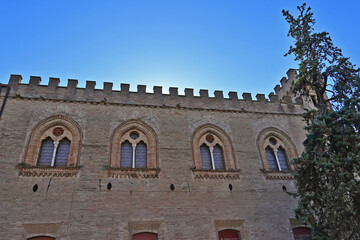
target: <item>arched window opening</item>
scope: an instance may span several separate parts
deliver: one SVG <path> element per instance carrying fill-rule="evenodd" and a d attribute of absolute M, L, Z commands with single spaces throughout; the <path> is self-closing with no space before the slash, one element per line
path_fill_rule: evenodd
<path fill-rule="evenodd" d="M 278 165 L 276 161 L 276 158 L 274 152 L 272 148 L 268 146 L 267 148 L 266 146 L 266 153 L 269 164 L 270 170 L 277 171 L 279 170 Z"/>
<path fill-rule="evenodd" d="M 131 168 L 132 164 L 132 158 L 133 154 L 132 151 L 132 147 L 129 141 L 126 140 L 126 141 L 121 144 L 121 152 L 120 167 L 125 168 Z"/>
<path fill-rule="evenodd" d="M 200 143 L 202 143 L 200 147 L 200 153 L 201 157 L 202 169 L 207 170 L 223 170 L 225 169 L 224 164 L 224 159 L 222 147 L 219 145 L 223 143 L 222 142 L 219 137 L 215 136 L 211 133 L 208 133 L 200 139 Z"/>
<path fill-rule="evenodd" d="M 157 234 L 153 233 L 145 232 L 141 233 L 135 234 L 133 236 L 133 240 L 157 240 L 158 238 L 157 239 Z"/>
<path fill-rule="evenodd" d="M 120 167 L 123 168 L 147 168 L 147 146 L 145 142 L 144 143 L 145 136 L 137 131 L 132 131 L 129 133 L 124 135 L 124 140 L 121 144 L 120 155 Z"/>
<path fill-rule="evenodd" d="M 278 141 L 274 138 L 272 137 L 268 140 L 269 144 L 265 149 L 266 154 L 269 165 L 270 170 L 275 171 L 287 171 L 289 170 L 288 161 L 285 150 L 281 145 L 280 141 Z"/>
<path fill-rule="evenodd" d="M 235 153 L 230 138 L 223 129 L 211 124 L 206 124 L 201 126 L 195 130 L 192 136 L 192 146 L 194 165 L 195 165 L 192 170 L 195 175 L 195 178 L 210 178 L 212 179 L 233 177 L 238 179 L 239 175 L 239 171 L 236 166 L 236 162 Z"/>
<path fill-rule="evenodd" d="M 26 151 L 23 162 L 18 166 L 19 176 L 30 177 L 76 177 L 79 171 L 79 164 L 82 136 L 81 129 L 79 125 L 72 119 L 62 115 L 54 115 L 39 122 L 35 125 L 27 141 Z"/>
<path fill-rule="evenodd" d="M 288 158 L 287 160 L 285 149 L 284 149 L 280 146 L 277 151 L 277 155 L 279 162 L 280 167 L 282 171 L 288 171 L 289 169 L 288 162 Z"/>
<path fill-rule="evenodd" d="M 141 173 L 148 174 L 152 171 L 156 174 L 158 172 L 157 153 L 157 138 L 156 134 L 152 128 L 146 124 L 138 120 L 130 120 L 123 123 L 115 129 L 111 137 L 110 165 L 109 174 L 113 176 L 120 176 L 118 175 L 129 176 L 130 172 L 134 171 L 138 172 L 132 176 L 140 176 Z"/>
<path fill-rule="evenodd" d="M 224 161 L 222 147 L 218 144 L 217 143 L 214 147 L 213 151 L 214 161 L 215 169 L 223 170 L 224 168 Z"/>
<path fill-rule="evenodd" d="M 52 159 L 54 151 L 54 141 L 49 137 L 45 139 L 42 142 L 41 146 L 38 160 L 37 165 L 40 166 L 50 166 L 51 164 Z"/>
<path fill-rule="evenodd" d="M 225 230 L 219 231 L 219 240 L 240 240 L 240 236 L 238 231 L 229 229 Z"/>
<path fill-rule="evenodd" d="M 202 169 L 209 170 L 213 169 L 212 168 L 211 161 L 210 149 L 205 143 L 200 146 L 201 161 L 202 163 Z"/>
<path fill-rule="evenodd" d="M 259 152 L 263 167 L 263 171 L 267 179 L 293 179 L 293 175 L 288 172 L 292 170 L 290 163 L 291 159 L 298 157 L 297 149 L 295 145 L 289 136 L 285 133 L 277 128 L 270 127 L 265 129 L 260 132 L 257 138 L 257 143 Z"/>
<path fill-rule="evenodd" d="M 160 171 L 157 160 L 157 136 L 154 130 L 144 122 L 134 119 L 122 123 L 115 129 L 111 137 L 110 159 L 108 171 L 108 177 L 113 177 L 120 178 L 118 177 L 131 178 L 141 178 L 148 177 L 154 178 L 158 177 Z"/>
<path fill-rule="evenodd" d="M 311 229 L 307 227 L 297 227 L 293 229 L 294 239 L 297 240 L 309 240 L 313 239 L 311 237 Z"/>
<path fill-rule="evenodd" d="M 67 164 L 70 148 L 71 144 L 70 140 L 65 137 L 61 140 L 59 142 L 56 154 L 55 161 L 55 166 L 67 166 Z"/>
<path fill-rule="evenodd" d="M 135 167 L 138 168 L 146 168 L 147 166 L 147 148 L 146 144 L 142 141 L 141 141 L 136 145 L 135 160 Z"/>
<path fill-rule="evenodd" d="M 52 167 L 57 166 L 67 166 L 67 164 L 70 148 L 71 143 L 69 139 L 65 137 L 59 141 L 53 141 L 51 137 L 47 137 L 47 138 L 43 140 L 41 145 L 38 159 L 37 166 L 48 166 Z"/>

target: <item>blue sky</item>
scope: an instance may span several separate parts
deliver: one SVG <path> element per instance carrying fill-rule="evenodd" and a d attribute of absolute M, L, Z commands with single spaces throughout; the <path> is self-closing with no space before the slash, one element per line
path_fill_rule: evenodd
<path fill-rule="evenodd" d="M 79 87 L 84 87 L 86 80 L 97 81 L 96 88 L 103 88 L 103 82 L 114 82 L 114 89 L 119 89 L 121 83 L 131 83 L 131 91 L 136 89 L 137 84 L 147 84 L 147 92 L 152 92 L 153 86 L 163 86 L 163 91 L 167 92 L 169 87 L 179 87 L 179 93 L 183 94 L 184 88 L 193 88 L 198 96 L 199 89 L 208 89 L 211 97 L 214 90 L 223 90 L 226 97 L 228 91 L 246 92 L 269 94 L 288 69 L 298 67 L 291 57 L 283 57 L 293 40 L 287 37 L 288 25 L 281 14 L 282 9 L 290 10 L 292 14 L 297 14 L 296 6 L 301 5 L 304 1 L 291 0 L 256 0 L 252 1 L 230 0 L 215 1 L 209 0 L 155 0 L 79 1 L 1 0 L 0 8 L 0 82 L 7 84 L 10 74 L 22 74 L 26 84 L 31 76 L 42 76 L 42 84 L 47 84 L 49 77 L 60 77 L 61 85 L 66 87 L 68 78 L 79 80 Z M 360 50 L 359 46 L 360 32 L 360 0 L 336 1 L 314 0 L 306 2 L 312 7 L 317 22 L 315 30 L 329 32 L 337 46 L 343 50 L 345 56 L 350 56 L 353 63 L 360 65 Z"/>

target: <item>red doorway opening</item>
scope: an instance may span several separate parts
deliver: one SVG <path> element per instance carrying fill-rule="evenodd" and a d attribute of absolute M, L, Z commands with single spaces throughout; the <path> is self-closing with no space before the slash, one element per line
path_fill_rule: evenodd
<path fill-rule="evenodd" d="M 238 231 L 234 230 L 226 229 L 228 230 L 225 230 L 219 231 L 219 240 L 240 240 L 240 236 Z"/>
<path fill-rule="evenodd" d="M 153 233 L 145 232 L 144 233 L 140 233 L 136 234 L 133 235 L 133 240 L 157 240 L 157 234 Z"/>

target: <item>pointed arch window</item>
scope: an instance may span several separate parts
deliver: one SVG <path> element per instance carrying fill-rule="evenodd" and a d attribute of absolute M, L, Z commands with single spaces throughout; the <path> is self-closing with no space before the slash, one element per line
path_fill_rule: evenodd
<path fill-rule="evenodd" d="M 286 155 L 286 152 L 281 141 L 275 138 L 276 137 L 271 137 L 266 141 L 266 145 L 267 145 L 265 149 L 267 158 L 269 165 L 269 169 L 273 171 L 289 171 L 288 159 Z"/>
<path fill-rule="evenodd" d="M 120 167 L 123 168 L 146 168 L 147 166 L 147 146 L 145 142 L 143 141 L 146 141 L 146 137 L 141 132 L 134 130 L 131 131 L 125 134 L 123 138 L 124 140 L 121 144 L 120 163 Z"/>
<path fill-rule="evenodd" d="M 51 166 L 49 167 L 61 166 L 66 167 L 67 165 L 71 142 L 67 137 L 65 137 L 59 141 L 53 141 L 51 137 L 50 136 L 43 140 L 40 148 L 39 157 L 37 162 L 37 166 Z"/>
<path fill-rule="evenodd" d="M 289 171 L 288 159 L 287 158 L 285 149 L 282 146 L 281 142 L 273 137 L 271 137 L 268 141 L 267 140 L 268 144 L 265 149 L 266 153 L 267 159 L 269 163 L 270 170 L 275 171 Z"/>
<path fill-rule="evenodd" d="M 225 169 L 224 164 L 223 149 L 219 144 L 219 143 L 212 141 L 211 142 L 207 141 L 200 146 L 201 161 L 202 165 L 202 169 L 207 170 L 223 170 Z M 207 137 L 211 139 L 215 139 L 214 135 L 208 134 Z"/>
<path fill-rule="evenodd" d="M 290 159 L 297 157 L 296 147 L 295 146 L 287 135 L 281 131 L 277 129 L 273 128 L 269 128 L 264 130 L 259 134 L 258 139 L 258 145 L 264 169 L 265 174 L 268 179 L 293 179 L 289 171 L 291 171 Z"/>
<path fill-rule="evenodd" d="M 23 164 L 19 165 L 19 175 L 22 176 L 76 176 L 78 171 L 78 166 L 81 141 L 81 133 L 79 125 L 70 118 L 60 115 L 56 115 L 39 122 L 34 128 L 30 136 L 27 147 L 26 153 Z"/>
<path fill-rule="evenodd" d="M 71 141 L 65 137 L 62 139 L 61 139 L 57 145 L 57 149 L 54 161 L 54 165 L 57 166 L 67 166 L 67 163 L 69 155 L 71 143 Z"/>
<path fill-rule="evenodd" d="M 111 142 L 110 165 L 108 169 L 108 177 L 125 177 L 129 178 L 148 177 L 157 177 L 159 172 L 157 160 L 157 138 L 155 132 L 146 124 L 138 120 L 131 120 L 121 124 L 121 125 L 116 128 L 111 138 Z"/>
<path fill-rule="evenodd" d="M 192 137 L 192 147 L 195 167 L 192 170 L 196 178 L 226 179 L 225 178 L 235 179 L 239 178 L 239 172 L 241 171 L 236 168 L 236 164 L 234 152 L 230 139 L 224 131 L 218 127 L 211 124 L 207 124 L 198 128 L 194 133 Z"/>
<path fill-rule="evenodd" d="M 132 146 L 130 142 L 126 140 L 121 145 L 120 165 L 122 167 L 128 168 L 132 167 Z"/>
<path fill-rule="evenodd" d="M 45 139 L 42 142 L 40 150 L 39 157 L 37 165 L 40 166 L 50 166 L 51 164 L 52 159 L 54 150 L 54 141 L 49 137 Z"/>

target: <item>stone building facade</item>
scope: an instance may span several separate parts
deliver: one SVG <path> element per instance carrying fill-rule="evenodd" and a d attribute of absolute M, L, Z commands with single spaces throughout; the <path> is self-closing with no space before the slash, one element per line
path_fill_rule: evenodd
<path fill-rule="evenodd" d="M 305 137 L 303 117 L 304 106 L 292 100 L 290 88 L 296 71 L 290 70 L 267 100 L 264 94 L 257 94 L 255 99 L 248 93 L 244 93 L 241 100 L 236 92 L 230 92 L 228 98 L 224 98 L 222 91 L 214 91 L 214 97 L 209 97 L 208 90 L 200 90 L 199 96 L 194 95 L 193 89 L 185 89 L 185 95 L 180 95 L 177 88 L 169 88 L 169 94 L 164 94 L 161 87 L 155 87 L 150 94 L 144 85 L 137 85 L 137 92 L 130 92 L 128 84 L 121 84 L 121 91 L 112 90 L 112 83 L 104 83 L 103 89 L 95 89 L 95 82 L 87 81 L 86 88 L 77 88 L 77 80 L 69 79 L 67 87 L 59 86 L 59 78 L 50 78 L 48 85 L 40 85 L 41 77 L 31 77 L 28 84 L 21 84 L 21 75 L 11 75 L 8 85 L 2 86 L 1 103 L 5 102 L 0 121 L 0 171 L 1 185 L 0 239 L 107 239 L 210 239 L 294 239 L 293 229 L 302 225 L 294 219 L 295 200 L 282 190 L 294 191 L 290 160 L 300 154 Z"/>

